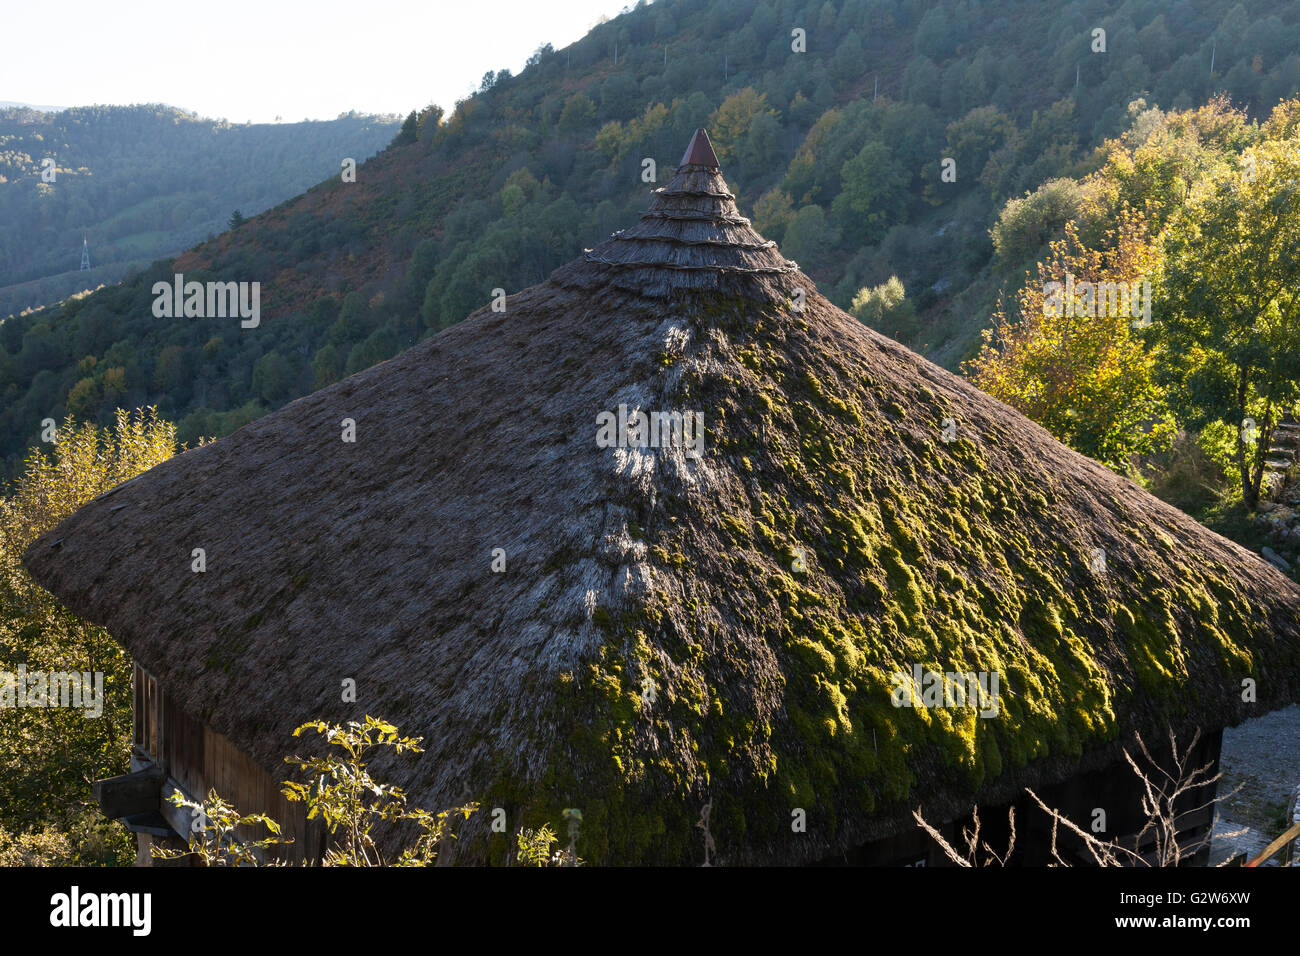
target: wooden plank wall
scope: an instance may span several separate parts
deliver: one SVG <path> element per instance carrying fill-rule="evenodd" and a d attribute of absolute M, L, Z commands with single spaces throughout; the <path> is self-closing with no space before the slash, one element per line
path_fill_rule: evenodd
<path fill-rule="evenodd" d="M 281 837 L 295 841 L 276 855 L 290 861 L 318 860 L 322 854 L 320 825 L 307 822 L 304 805 L 291 803 L 280 793 L 282 780 L 289 778 L 292 767 L 286 763 L 284 773 L 272 776 L 242 752 L 229 739 L 185 713 L 138 663 L 134 668 L 134 743 L 196 800 L 204 799 L 211 788 L 242 813 L 265 813 L 281 825 Z M 259 838 L 269 835 L 262 826 L 246 837 Z"/>

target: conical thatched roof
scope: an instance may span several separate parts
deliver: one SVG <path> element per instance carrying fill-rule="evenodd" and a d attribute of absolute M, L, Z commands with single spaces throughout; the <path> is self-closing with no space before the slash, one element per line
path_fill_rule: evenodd
<path fill-rule="evenodd" d="M 741 217 L 711 155 L 698 143 L 640 221 L 509 300 L 505 314 L 485 309 L 395 358 L 165 463 L 91 503 L 31 548 L 31 572 L 76 612 L 106 626 L 181 704 L 278 775 L 300 721 L 381 715 L 426 740 L 425 754 L 378 769 L 429 808 L 474 798 L 506 809 L 512 828 L 581 809 L 580 855 L 599 862 L 700 862 L 700 812 L 707 800 L 717 855 L 724 863 L 806 861 L 914 826 L 908 812 L 921 800 L 933 819 L 1110 761 L 1131 734 L 1221 727 L 1296 699 L 1300 690 L 1300 588 L 1272 568 L 1105 468 L 1069 450 L 1019 414 L 842 313 Z M 1002 677 L 999 714 L 893 706 L 893 675 L 919 666 L 940 671 L 995 671 Z M 597 438 L 602 413 L 620 410 L 702 413 L 704 447 L 605 447 Z M 487 812 L 456 846 L 461 859 L 502 858 L 511 836 L 487 833 Z M 357 680 L 357 703 L 339 702 L 343 679 Z M 193 548 L 206 549 L 207 573 L 190 572 Z M 356 443 L 340 441 L 342 419 L 356 420 Z M 807 833 L 791 832 L 793 809 L 807 812 Z M 1243 702 L 1243 679 L 1256 680 L 1258 702 Z"/>

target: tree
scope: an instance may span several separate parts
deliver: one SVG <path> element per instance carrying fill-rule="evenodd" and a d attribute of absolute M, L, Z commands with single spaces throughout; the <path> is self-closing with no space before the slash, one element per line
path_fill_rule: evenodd
<path fill-rule="evenodd" d="M 865 68 L 865 51 L 857 31 L 851 31 L 839 44 L 830 64 L 829 71 L 832 77 L 839 86 L 846 86 L 860 78 Z"/>
<path fill-rule="evenodd" d="M 331 384 L 339 379 L 342 369 L 342 365 L 336 346 L 328 344 L 318 350 L 312 361 L 313 387 L 319 389 Z"/>
<path fill-rule="evenodd" d="M 725 163 L 738 156 L 756 118 L 765 113 L 775 118 L 775 111 L 767 105 L 766 94 L 757 93 L 752 87 L 746 87 L 727 97 L 709 119 L 709 126 L 713 145 L 720 162 Z"/>
<path fill-rule="evenodd" d="M 353 290 L 345 296 L 338 318 L 331 327 L 328 336 L 328 343 L 337 346 L 356 343 L 364 338 L 368 332 L 370 324 L 369 307 L 365 297 L 361 292 Z"/>
<path fill-rule="evenodd" d="M 948 155 L 955 159 L 960 174 L 959 181 L 977 181 L 990 155 L 1011 139 L 1015 133 L 1015 126 L 1011 119 L 995 106 L 983 106 L 971 110 L 959 120 L 949 124 L 947 128 L 947 141 Z"/>
<path fill-rule="evenodd" d="M 901 219 L 906 212 L 908 176 L 898 163 L 892 150 L 881 142 L 872 139 L 855 156 L 844 163 L 841 169 L 842 190 L 831 206 L 838 222 L 848 234 L 868 243 L 878 242 L 890 226 Z"/>
<path fill-rule="evenodd" d="M 1137 34 L 1137 46 L 1142 52 L 1144 59 L 1152 69 L 1161 69 L 1169 64 L 1177 47 L 1167 28 L 1164 14 L 1159 14 Z"/>
<path fill-rule="evenodd" d="M 406 276 L 408 287 L 408 296 L 417 300 L 423 296 L 424 288 L 436 269 L 439 259 L 439 246 L 436 240 L 427 238 L 420 241 L 415 247 L 408 265 Z M 318 300 L 313 305 L 311 313 L 314 322 L 328 317 L 328 307 L 320 304 L 325 300 Z M 333 309 L 339 308 L 336 302 Z"/>
<path fill-rule="evenodd" d="M 1105 184 L 1109 206 L 1127 203 L 1131 208 L 1143 209 L 1154 230 L 1162 229 L 1171 214 L 1186 202 L 1193 186 L 1225 161 L 1235 162 L 1237 155 L 1255 142 L 1259 135 L 1243 111 L 1233 109 L 1226 98 L 1219 97 L 1196 110 L 1181 113 L 1166 113 L 1138 98 L 1129 104 L 1130 127 L 1121 136 L 1104 143 L 1100 151 L 1107 161 L 1096 178 Z"/>
<path fill-rule="evenodd" d="M 578 92 L 569 97 L 566 101 L 560 115 L 558 125 L 561 132 L 572 134 L 580 130 L 594 120 L 596 110 L 594 102 L 584 92 Z"/>
<path fill-rule="evenodd" d="M 186 375 L 185 364 L 186 366 L 185 349 L 178 345 L 164 347 L 159 354 L 154 367 L 153 386 L 161 392 L 168 393 L 181 387 Z"/>
<path fill-rule="evenodd" d="M 941 58 L 950 55 L 956 47 L 961 33 L 951 21 L 942 6 L 936 5 L 927 11 L 918 23 L 914 37 L 914 44 L 917 52 L 928 57 Z"/>
<path fill-rule="evenodd" d="M 349 353 L 345 367 L 346 373 L 350 375 L 390 358 L 400 350 L 400 342 L 395 332 L 386 325 L 373 332 L 362 341 L 354 346 Z"/>
<path fill-rule="evenodd" d="M 68 418 L 55 432 L 49 450 L 33 449 L 11 495 L 0 499 L 0 658 L 9 668 L 25 664 L 29 672 L 84 672 L 102 674 L 102 717 L 90 720 L 72 707 L 6 709 L 0 732 L 0 829 L 12 832 L 51 830 L 69 838 L 76 863 L 128 862 L 135 852 L 125 832 L 99 819 L 89 793 L 93 780 L 126 772 L 130 740 L 131 660 L 103 629 L 78 619 L 32 580 L 20 560 L 32 542 L 95 497 L 172 456 L 176 449 L 174 426 L 156 417 L 153 408 L 130 413 L 118 409 L 114 428 L 103 429 Z"/>
<path fill-rule="evenodd" d="M 819 113 L 812 101 L 805 97 L 802 92 L 796 92 L 789 105 L 787 116 L 798 128 L 809 128 L 816 119 Z"/>
<path fill-rule="evenodd" d="M 102 380 L 103 400 L 107 405 L 115 402 L 127 392 L 125 367 L 116 366 L 105 369 Z"/>
<path fill-rule="evenodd" d="M 894 275 L 885 282 L 875 287 L 863 287 L 853 298 L 850 311 L 858 319 L 875 330 L 902 340 L 908 339 L 917 332 L 915 311 L 911 303 L 906 300 L 903 283 Z"/>
<path fill-rule="evenodd" d="M 513 218 L 525 204 L 536 198 L 541 188 L 540 184 L 526 166 L 512 173 L 506 180 L 501 192 L 502 211 L 505 216 Z"/>
<path fill-rule="evenodd" d="M 638 83 L 630 74 L 619 72 L 610 76 L 600 88 L 600 117 L 605 120 L 632 115 L 644 101 L 640 96 L 640 88 Z"/>
<path fill-rule="evenodd" d="M 839 234 L 828 221 L 824 211 L 818 205 L 808 205 L 799 209 L 787 226 L 782 251 L 795 261 L 803 263 L 805 269 L 813 268 L 822 261 L 827 252 L 839 240 Z"/>
<path fill-rule="evenodd" d="M 1235 461 L 1244 501 L 1252 510 L 1258 502 L 1267 449 L 1277 420 L 1300 399 L 1300 151 L 1293 139 L 1267 141 L 1243 155 L 1241 167 L 1225 165 L 1208 177 L 1171 221 L 1167 239 L 1161 320 L 1155 330 L 1163 379 L 1175 389 L 1193 427 L 1220 421 L 1236 432 Z"/>
<path fill-rule="evenodd" d="M 767 191 L 759 198 L 755 205 L 753 221 L 756 229 L 767 238 L 779 243 L 783 241 L 785 230 L 795 214 L 790 196 L 782 190 L 778 188 Z"/>
<path fill-rule="evenodd" d="M 1018 317 L 1012 317 L 1000 302 L 991 329 L 985 331 L 979 353 L 963 369 L 979 388 L 1018 409 L 1071 447 L 1119 470 L 1126 466 L 1134 455 L 1153 452 L 1169 445 L 1176 430 L 1162 389 L 1156 381 L 1154 360 L 1133 331 L 1134 313 L 1140 317 L 1141 303 L 1134 304 L 1133 285 L 1151 274 L 1157 264 L 1157 253 L 1148 240 L 1144 221 L 1124 210 L 1106 248 L 1095 250 L 1084 247 L 1073 224 L 1066 224 L 1066 237 L 1051 244 L 1049 261 L 1038 265 L 1038 282 L 1027 282 L 1017 295 Z M 1075 301 L 1069 301 L 1067 289 L 1076 291 Z"/>
<path fill-rule="evenodd" d="M 404 121 L 400 131 L 394 141 L 394 145 L 406 145 L 415 142 L 418 136 L 419 124 L 417 113 L 413 110 L 408 115 Z"/>
<path fill-rule="evenodd" d="M 775 167 L 781 147 L 782 129 L 781 124 L 774 112 L 765 111 L 756 115 L 741 145 L 740 156 L 742 169 L 752 174 Z"/>
<path fill-rule="evenodd" d="M 417 120 L 417 135 L 419 140 L 424 143 L 431 143 L 441 126 L 444 113 L 442 107 L 432 104 L 419 113 Z M 407 129 L 404 122 L 403 135 Z"/>
<path fill-rule="evenodd" d="M 70 390 L 65 405 L 69 413 L 81 419 L 93 418 L 97 412 L 101 401 L 100 390 L 92 376 L 80 379 Z"/>
<path fill-rule="evenodd" d="M 1004 205 L 997 222 L 990 232 L 996 253 L 1007 265 L 1020 265 L 1039 253 L 1047 242 L 1060 235 L 1066 224 L 1077 219 L 1085 207 L 1086 190 L 1074 180 L 1061 178 L 1050 180 L 1022 198 L 1013 198 Z"/>
<path fill-rule="evenodd" d="M 246 220 L 241 211 L 236 208 L 229 219 L 228 226 L 231 230 L 236 229 L 243 224 Z"/>
<path fill-rule="evenodd" d="M 938 68 L 932 60 L 925 56 L 919 56 L 910 60 L 904 71 L 902 84 L 907 101 L 934 106 L 939 106 L 941 78 Z"/>
<path fill-rule="evenodd" d="M 292 368 L 282 355 L 276 351 L 271 351 L 259 358 L 253 368 L 251 385 L 253 392 L 267 402 L 273 402 L 285 397 L 292 386 L 294 376 Z"/>
<path fill-rule="evenodd" d="M 628 138 L 624 132 L 622 123 L 616 120 L 611 120 L 603 125 L 596 135 L 595 144 L 598 150 L 607 158 L 612 159 L 621 153 L 628 143 Z"/>

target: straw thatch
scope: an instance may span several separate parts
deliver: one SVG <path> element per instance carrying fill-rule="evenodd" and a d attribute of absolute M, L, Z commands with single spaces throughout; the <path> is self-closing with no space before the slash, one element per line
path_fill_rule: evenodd
<path fill-rule="evenodd" d="M 1098 464 L 1069 450 L 1024 417 L 842 313 L 740 217 L 714 159 L 695 147 L 643 220 L 509 299 L 505 314 L 483 310 L 392 360 L 291 404 L 214 444 L 189 451 L 94 501 L 35 544 L 26 558 L 34 576 L 78 613 L 107 627 L 182 705 L 278 775 L 298 722 L 379 714 L 426 740 L 426 754 L 377 768 L 429 808 L 474 798 L 506 809 L 511 828 L 582 810 L 579 853 L 592 862 L 700 862 L 705 801 L 718 858 L 727 863 L 806 861 L 914 826 L 908 811 L 922 800 L 931 819 L 1109 762 L 1132 733 L 1221 727 L 1297 699 L 1300 688 L 1300 588 L 1275 570 Z M 892 706 L 892 675 L 916 665 L 940 671 L 997 671 L 1003 681 L 999 714 Z M 600 447 L 596 416 L 620 407 L 703 413 L 703 456 L 673 447 Z M 460 860 L 502 859 L 511 836 L 488 832 L 486 812 L 456 846 Z M 340 702 L 345 678 L 357 680 L 357 703 Z M 356 420 L 356 443 L 340 441 L 343 418 Z M 189 569 L 195 547 L 206 549 L 206 573 Z M 806 811 L 807 833 L 792 832 L 793 810 Z M 495 548 L 505 550 L 506 570 L 491 570 Z M 1259 698 L 1242 700 L 1248 677 Z"/>

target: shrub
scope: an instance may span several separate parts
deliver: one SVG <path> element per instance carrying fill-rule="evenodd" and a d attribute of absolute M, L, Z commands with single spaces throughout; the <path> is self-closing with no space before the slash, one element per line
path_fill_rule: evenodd
<path fill-rule="evenodd" d="M 1058 236 L 1066 223 L 1076 218 L 1083 211 L 1085 200 L 1085 189 L 1072 179 L 1052 179 L 1024 197 L 1008 200 L 991 232 L 996 254 L 1005 264 L 1014 266 L 1027 262 L 1038 254 L 1048 242 Z"/>
<path fill-rule="evenodd" d="M 853 298 L 850 311 L 860 321 L 883 334 L 894 336 L 902 340 L 911 338 L 917 330 L 917 322 L 914 307 L 905 297 L 905 288 L 897 276 L 891 276 L 887 281 L 875 287 L 862 287 Z"/>

